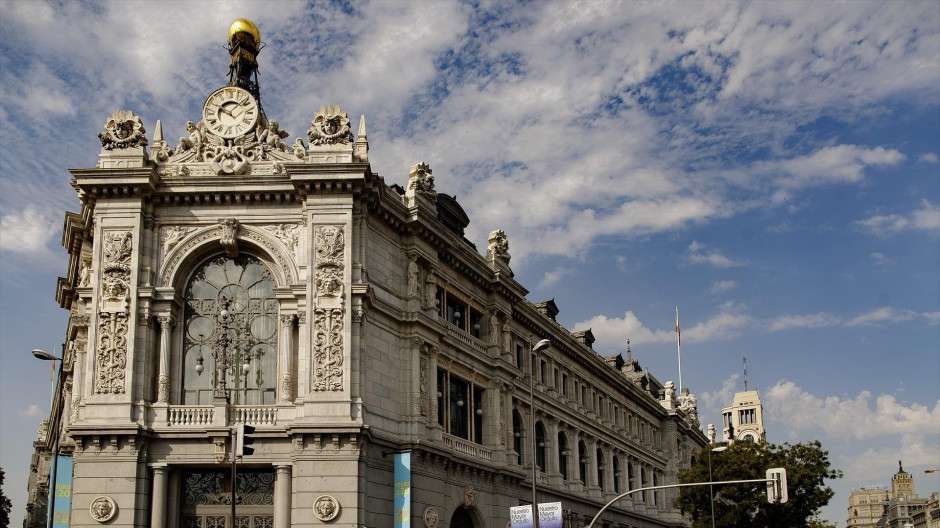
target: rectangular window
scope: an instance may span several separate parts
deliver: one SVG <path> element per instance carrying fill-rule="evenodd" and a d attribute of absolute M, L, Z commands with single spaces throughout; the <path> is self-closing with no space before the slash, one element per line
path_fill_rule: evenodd
<path fill-rule="evenodd" d="M 544 360 L 540 360 L 539 377 L 539 381 L 544 384 L 547 380 L 547 362 Z"/>
<path fill-rule="evenodd" d="M 451 375 L 448 371 L 438 370 L 438 422 L 446 432 L 452 435 L 479 443 L 483 442 L 483 395 L 484 389 L 473 385 L 469 382 Z"/>
<path fill-rule="evenodd" d="M 563 373 L 562 372 L 561 379 L 562 394 L 566 397 L 568 396 L 568 385 L 567 374 Z"/>
<path fill-rule="evenodd" d="M 559 370 L 558 368 L 554 368 L 553 379 L 553 387 L 557 389 L 559 386 Z"/>
<path fill-rule="evenodd" d="M 520 344 L 515 344 L 516 356 L 516 365 L 520 370 L 524 369 L 524 347 Z"/>

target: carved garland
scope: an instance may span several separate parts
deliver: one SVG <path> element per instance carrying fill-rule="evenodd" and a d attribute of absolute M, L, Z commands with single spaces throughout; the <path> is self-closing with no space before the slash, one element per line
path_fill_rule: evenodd
<path fill-rule="evenodd" d="M 132 232 L 116 231 L 106 233 L 104 237 L 102 275 L 98 321 L 99 336 L 95 363 L 96 371 L 94 385 L 96 394 L 119 394 L 125 392 L 125 371 L 127 363 L 127 341 L 129 310 L 130 277 L 132 250 Z"/>
<path fill-rule="evenodd" d="M 317 308 L 314 313 L 315 350 L 314 355 L 314 378 L 313 391 L 341 391 L 343 387 L 343 368 L 344 358 L 343 335 L 343 310 Z"/>

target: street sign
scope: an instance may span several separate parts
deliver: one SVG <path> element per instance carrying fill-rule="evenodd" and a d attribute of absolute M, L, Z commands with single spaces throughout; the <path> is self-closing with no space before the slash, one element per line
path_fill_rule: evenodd
<path fill-rule="evenodd" d="M 771 468 L 766 471 L 767 484 L 767 498 L 769 503 L 786 503 L 788 499 L 786 468 Z"/>

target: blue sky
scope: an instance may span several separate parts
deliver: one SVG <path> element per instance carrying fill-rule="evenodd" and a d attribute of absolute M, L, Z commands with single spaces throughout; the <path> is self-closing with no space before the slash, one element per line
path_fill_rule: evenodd
<path fill-rule="evenodd" d="M 170 143 L 197 117 L 207 94 L 227 81 L 226 32 L 231 21 L 244 16 L 256 22 L 266 45 L 259 57 L 264 108 L 293 138 L 303 134 L 320 105 L 338 104 L 352 116 L 367 115 L 372 167 L 390 183 L 406 184 L 409 166 L 424 160 L 433 167 L 438 191 L 456 195 L 472 219 L 467 236 L 481 248 L 493 228 L 508 231 L 513 269 L 535 302 L 554 298 L 560 309 L 559 321 L 574 331 L 592 327 L 600 354 L 621 352 L 630 338 L 634 357 L 663 381 L 678 380 L 673 311 L 679 305 L 683 335 L 683 384 L 699 396 L 701 421 L 720 423 L 720 409 L 743 384 L 742 355 L 747 355 L 748 385 L 762 393 L 770 442 L 821 440 L 845 476 L 823 517 L 844 524 L 849 491 L 864 485 L 887 485 L 901 457 L 923 496 L 940 489 L 940 473 L 925 475 L 922 469 L 940 467 L 940 9 L 936 2 L 811 2 L 707 3 L 573 2 L 355 2 L 335 3 L 169 2 L 52 3 L 8 0 L 0 4 L 0 89 L 0 457 L 16 523 L 23 512 L 31 441 L 49 405 L 48 365 L 30 357 L 31 348 L 54 349 L 64 338 L 65 314 L 54 301 L 56 277 L 65 273 L 67 257 L 60 244 L 64 210 L 79 210 L 67 168 L 94 166 L 100 146 L 96 136 L 111 113 L 127 108 L 142 117 L 149 134 L 158 118 Z"/>

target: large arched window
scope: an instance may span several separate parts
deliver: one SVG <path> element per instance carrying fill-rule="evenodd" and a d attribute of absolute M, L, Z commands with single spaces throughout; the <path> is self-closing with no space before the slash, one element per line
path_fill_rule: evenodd
<path fill-rule="evenodd" d="M 587 452 L 585 443 L 582 441 L 578 441 L 578 463 L 579 475 L 582 483 L 587 484 L 588 481 L 586 473 L 587 463 Z"/>
<path fill-rule="evenodd" d="M 568 480 L 568 450 L 566 438 L 564 432 L 559 432 L 557 444 L 559 463 L 559 469 L 564 480 Z"/>
<path fill-rule="evenodd" d="M 614 493 L 619 495 L 621 492 L 620 480 L 622 475 L 621 474 L 621 467 L 620 458 L 614 454 L 613 459 L 613 477 Z"/>
<path fill-rule="evenodd" d="M 512 414 L 513 434 L 513 447 L 515 454 L 517 464 L 522 464 L 522 418 L 518 410 L 514 409 Z"/>
<path fill-rule="evenodd" d="M 536 464 L 540 471 L 547 471 L 546 462 L 546 444 L 545 429 L 542 422 L 537 422 L 535 427 L 536 443 Z"/>
<path fill-rule="evenodd" d="M 273 292 L 275 284 L 273 274 L 256 258 L 245 254 L 235 257 L 215 257 L 202 264 L 193 274 L 185 290 L 183 321 L 183 404 L 211 404 L 217 392 L 221 397 L 223 388 L 229 392 L 231 403 L 237 405 L 274 404 L 276 400 L 277 340 L 278 303 Z"/>
<path fill-rule="evenodd" d="M 597 466 L 598 478 L 598 484 L 601 490 L 605 490 L 606 461 L 604 454 L 601 448 L 597 448 L 596 453 Z"/>

